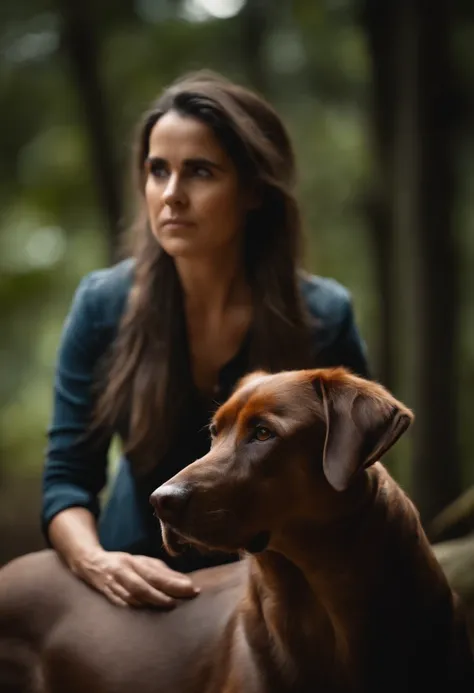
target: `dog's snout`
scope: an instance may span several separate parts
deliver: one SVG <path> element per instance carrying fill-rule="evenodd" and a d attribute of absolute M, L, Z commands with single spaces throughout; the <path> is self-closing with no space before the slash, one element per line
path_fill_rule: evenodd
<path fill-rule="evenodd" d="M 191 494 L 189 488 L 184 485 L 176 484 L 164 484 L 155 490 L 150 497 L 150 501 L 154 508 L 157 516 L 162 520 L 171 524 L 181 516 L 190 498 Z"/>

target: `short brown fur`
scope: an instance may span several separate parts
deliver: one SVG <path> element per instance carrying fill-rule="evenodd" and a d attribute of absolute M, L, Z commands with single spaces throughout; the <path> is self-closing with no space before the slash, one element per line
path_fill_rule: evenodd
<path fill-rule="evenodd" d="M 211 451 L 154 492 L 153 502 L 162 522 L 164 541 L 176 551 L 184 540 L 200 546 L 243 552 L 241 562 L 193 574 L 202 594 L 168 613 L 116 608 L 71 575 L 51 551 L 19 558 L 0 572 L 0 691 L 11 693 L 323 693 L 419 693 L 438 689 L 454 693 L 474 690 L 473 662 L 462 616 L 426 538 L 412 503 L 376 458 L 394 443 L 412 420 L 412 413 L 379 385 L 362 380 L 341 369 L 257 374 L 244 380 L 215 417 L 215 435 Z"/>

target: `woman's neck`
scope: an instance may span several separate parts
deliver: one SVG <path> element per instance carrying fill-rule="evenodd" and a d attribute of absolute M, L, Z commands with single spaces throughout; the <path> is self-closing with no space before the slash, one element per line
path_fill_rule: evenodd
<path fill-rule="evenodd" d="M 212 314 L 221 316 L 229 306 L 248 302 L 250 292 L 243 263 L 240 254 L 230 253 L 224 255 L 187 258 L 176 258 L 175 261 L 178 274 L 183 289 L 187 311 L 197 314 L 206 315 Z"/>
<path fill-rule="evenodd" d="M 206 397 L 213 396 L 219 385 L 219 372 L 239 351 L 251 323 L 253 311 L 252 293 L 246 278 L 242 262 L 225 253 L 225 257 L 200 259 L 177 259 L 176 266 L 184 292 L 184 304 L 191 368 L 194 383 L 199 392 Z"/>

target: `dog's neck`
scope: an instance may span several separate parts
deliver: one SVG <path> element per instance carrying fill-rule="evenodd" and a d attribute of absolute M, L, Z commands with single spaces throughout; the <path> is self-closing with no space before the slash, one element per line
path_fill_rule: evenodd
<path fill-rule="evenodd" d="M 394 522 L 388 517 L 390 513 L 385 498 L 388 483 L 392 494 L 394 487 L 400 493 L 400 503 L 405 501 L 403 493 L 383 470 L 367 475 L 362 492 L 355 502 L 351 512 L 346 517 L 326 528 L 309 521 L 299 522 L 272 539 L 272 549 L 250 559 L 249 593 L 245 615 L 249 637 L 268 637 L 272 643 L 276 667 L 291 685 L 300 676 L 307 681 L 312 672 L 307 670 L 308 664 L 324 680 L 328 691 L 359 690 L 353 682 L 364 679 L 364 673 L 358 670 L 366 658 L 370 638 L 364 639 L 364 630 L 368 612 L 374 610 L 374 590 L 385 568 L 383 557 L 389 554 Z M 419 522 L 413 512 L 412 532 Z M 301 662 L 307 668 L 301 672 Z"/>

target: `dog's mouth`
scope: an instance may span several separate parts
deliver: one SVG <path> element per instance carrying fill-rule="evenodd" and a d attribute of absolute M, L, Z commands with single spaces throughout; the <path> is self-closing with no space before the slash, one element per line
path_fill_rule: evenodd
<path fill-rule="evenodd" d="M 262 552 L 267 549 L 271 535 L 270 531 L 261 531 L 242 543 L 230 545 L 230 542 L 213 540 L 207 541 L 200 540 L 195 536 L 187 535 L 178 531 L 169 525 L 161 521 L 162 535 L 163 543 L 166 550 L 170 555 L 176 556 L 184 552 L 186 546 L 193 546 L 205 553 L 214 551 L 218 551 L 228 553 L 237 553 L 243 550 L 252 554 L 257 554 Z"/>
<path fill-rule="evenodd" d="M 195 537 L 184 534 L 160 520 L 162 531 L 162 538 L 165 549 L 170 555 L 175 556 L 181 554 L 190 546 L 197 548 L 202 553 L 211 553 L 215 550 L 224 550 L 221 548 L 212 546 L 208 543 L 201 541 Z"/>
<path fill-rule="evenodd" d="M 176 556 L 182 553 L 188 541 L 177 532 L 164 522 L 160 521 L 162 533 L 162 538 L 164 547 L 168 554 L 172 556 Z"/>

